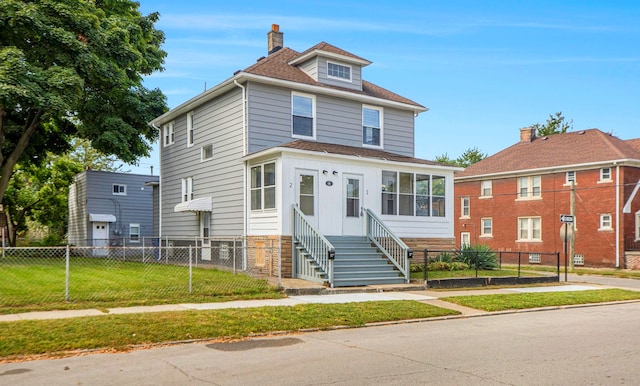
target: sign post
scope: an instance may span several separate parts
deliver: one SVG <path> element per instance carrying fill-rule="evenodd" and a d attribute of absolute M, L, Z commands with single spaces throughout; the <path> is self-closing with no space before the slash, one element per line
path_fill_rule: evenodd
<path fill-rule="evenodd" d="M 565 267 L 565 282 L 568 281 L 568 276 L 567 272 L 568 266 L 568 258 L 567 243 L 569 239 L 573 237 L 573 234 L 570 235 L 567 228 L 569 224 L 574 222 L 574 216 L 572 215 L 560 214 L 560 221 L 562 225 L 560 231 L 561 237 L 564 243 Z"/>

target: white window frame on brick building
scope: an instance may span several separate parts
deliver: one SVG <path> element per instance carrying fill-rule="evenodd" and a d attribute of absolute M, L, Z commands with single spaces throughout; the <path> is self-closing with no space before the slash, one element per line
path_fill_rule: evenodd
<path fill-rule="evenodd" d="M 518 221 L 517 228 L 518 241 L 530 242 L 533 241 L 537 242 L 541 241 L 541 234 L 542 230 L 541 219 L 540 217 L 535 216 L 533 217 L 520 217 L 516 220 Z"/>
<path fill-rule="evenodd" d="M 522 200 L 537 199 L 541 198 L 541 176 L 537 175 L 538 176 L 532 176 L 520 177 L 517 179 L 518 187 L 518 191 L 517 200 Z"/>
<path fill-rule="evenodd" d="M 469 218 L 470 216 L 470 198 L 469 196 L 465 196 L 461 198 L 461 218 Z"/>
<path fill-rule="evenodd" d="M 485 180 L 480 182 L 481 187 L 480 198 L 488 198 L 492 197 L 492 181 L 490 180 Z"/>
<path fill-rule="evenodd" d="M 598 182 L 610 182 L 612 181 L 611 172 L 611 168 L 607 167 L 608 168 L 601 168 L 600 171 L 600 177 Z"/>
<path fill-rule="evenodd" d="M 480 237 L 492 237 L 492 228 L 493 230 L 492 218 L 482 218 L 481 221 L 481 230 Z"/>
<path fill-rule="evenodd" d="M 602 231 L 610 231 L 613 229 L 612 222 L 612 215 L 608 213 L 604 213 L 600 214 L 600 220 L 599 225 L 600 223 L 599 230 Z"/>

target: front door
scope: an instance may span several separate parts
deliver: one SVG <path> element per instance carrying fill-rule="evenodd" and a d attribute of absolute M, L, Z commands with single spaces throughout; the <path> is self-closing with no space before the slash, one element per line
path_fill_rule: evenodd
<path fill-rule="evenodd" d="M 296 174 L 297 178 L 296 177 L 297 182 L 296 203 L 303 214 L 304 212 L 305 217 L 314 228 L 318 229 L 318 210 L 317 187 L 317 171 L 297 170 Z"/>
<path fill-rule="evenodd" d="M 363 177 L 359 175 L 344 174 L 343 207 L 343 235 L 354 235 L 361 236 L 364 234 L 363 213 Z"/>
<path fill-rule="evenodd" d="M 205 261 L 211 261 L 211 252 L 210 229 L 211 213 L 206 211 L 200 212 L 200 226 L 201 248 L 201 259 Z"/>
<path fill-rule="evenodd" d="M 108 253 L 109 239 L 109 222 L 94 222 L 92 226 L 93 228 L 93 247 L 105 247 L 103 248 L 95 248 L 93 252 L 94 256 L 107 256 L 109 252 Z"/>

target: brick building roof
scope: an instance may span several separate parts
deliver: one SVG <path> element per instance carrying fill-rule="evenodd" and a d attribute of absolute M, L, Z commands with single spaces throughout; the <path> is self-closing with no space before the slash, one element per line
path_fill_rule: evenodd
<path fill-rule="evenodd" d="M 336 54 L 361 61 L 369 62 L 364 59 L 324 42 L 322 42 L 301 53 L 286 47 L 282 48 L 241 71 L 243 72 L 288 81 L 311 85 L 329 89 L 339 90 L 383 99 L 415 106 L 425 110 L 426 108 L 416 102 L 401 96 L 367 81 L 362 80 L 362 91 L 321 83 L 316 81 L 295 65 L 289 63 L 293 61 L 309 52 L 317 50 Z"/>
<path fill-rule="evenodd" d="M 519 142 L 485 159 L 470 166 L 463 171 L 456 173 L 456 178 L 470 177 L 546 168 L 567 166 L 602 162 L 618 160 L 636 160 L 640 163 L 640 139 L 623 140 L 597 129 L 591 129 L 540 137 L 524 138 Z"/>

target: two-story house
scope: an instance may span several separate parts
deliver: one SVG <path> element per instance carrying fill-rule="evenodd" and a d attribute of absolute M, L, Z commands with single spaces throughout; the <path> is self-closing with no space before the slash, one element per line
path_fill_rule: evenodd
<path fill-rule="evenodd" d="M 428 245 L 453 245 L 453 172 L 458 169 L 414 157 L 414 117 L 427 110 L 424 106 L 362 79 L 364 69 L 372 62 L 324 42 L 300 52 L 283 46 L 283 35 L 274 24 L 268 35 L 268 55 L 219 84 L 150 122 L 161 131 L 161 234 L 163 238 L 200 236 L 206 246 L 210 239 L 242 236 L 251 250 L 275 239 L 279 245 L 279 259 L 270 260 L 259 254 L 244 254 L 244 265 L 271 273 L 280 270 L 283 276 L 322 281 L 338 285 L 396 282 L 408 280 L 407 248 L 422 248 Z M 363 238 L 379 252 L 391 258 L 383 264 L 395 268 L 394 280 L 383 280 L 382 275 L 368 274 L 366 281 L 350 282 L 333 276 L 333 263 L 345 262 L 347 254 L 339 245 L 355 245 Z M 280 268 L 268 267 L 270 261 L 278 261 Z M 381 245 L 397 238 L 394 247 Z M 357 237 L 347 242 L 346 236 Z"/>
<path fill-rule="evenodd" d="M 564 252 L 566 239 L 569 258 L 577 265 L 599 267 L 639 268 L 637 252 L 640 238 L 640 139 L 622 140 L 610 134 L 594 129 L 537 137 L 534 128 L 522 128 L 519 142 L 469 167 L 455 176 L 456 218 L 455 232 L 458 244 L 485 244 L 498 251 L 516 251 L 527 252 L 531 262 L 537 262 L 540 252 Z"/>
<path fill-rule="evenodd" d="M 133 246 L 143 246 L 143 239 L 158 236 L 157 222 L 157 188 L 159 176 L 87 170 L 76 175 L 73 184 L 69 187 L 68 205 L 69 209 L 68 228 L 68 242 L 73 245 L 80 246 L 87 246 L 106 247 L 118 245 Z M 106 249 L 95 249 L 94 254 L 106 253 Z"/>

